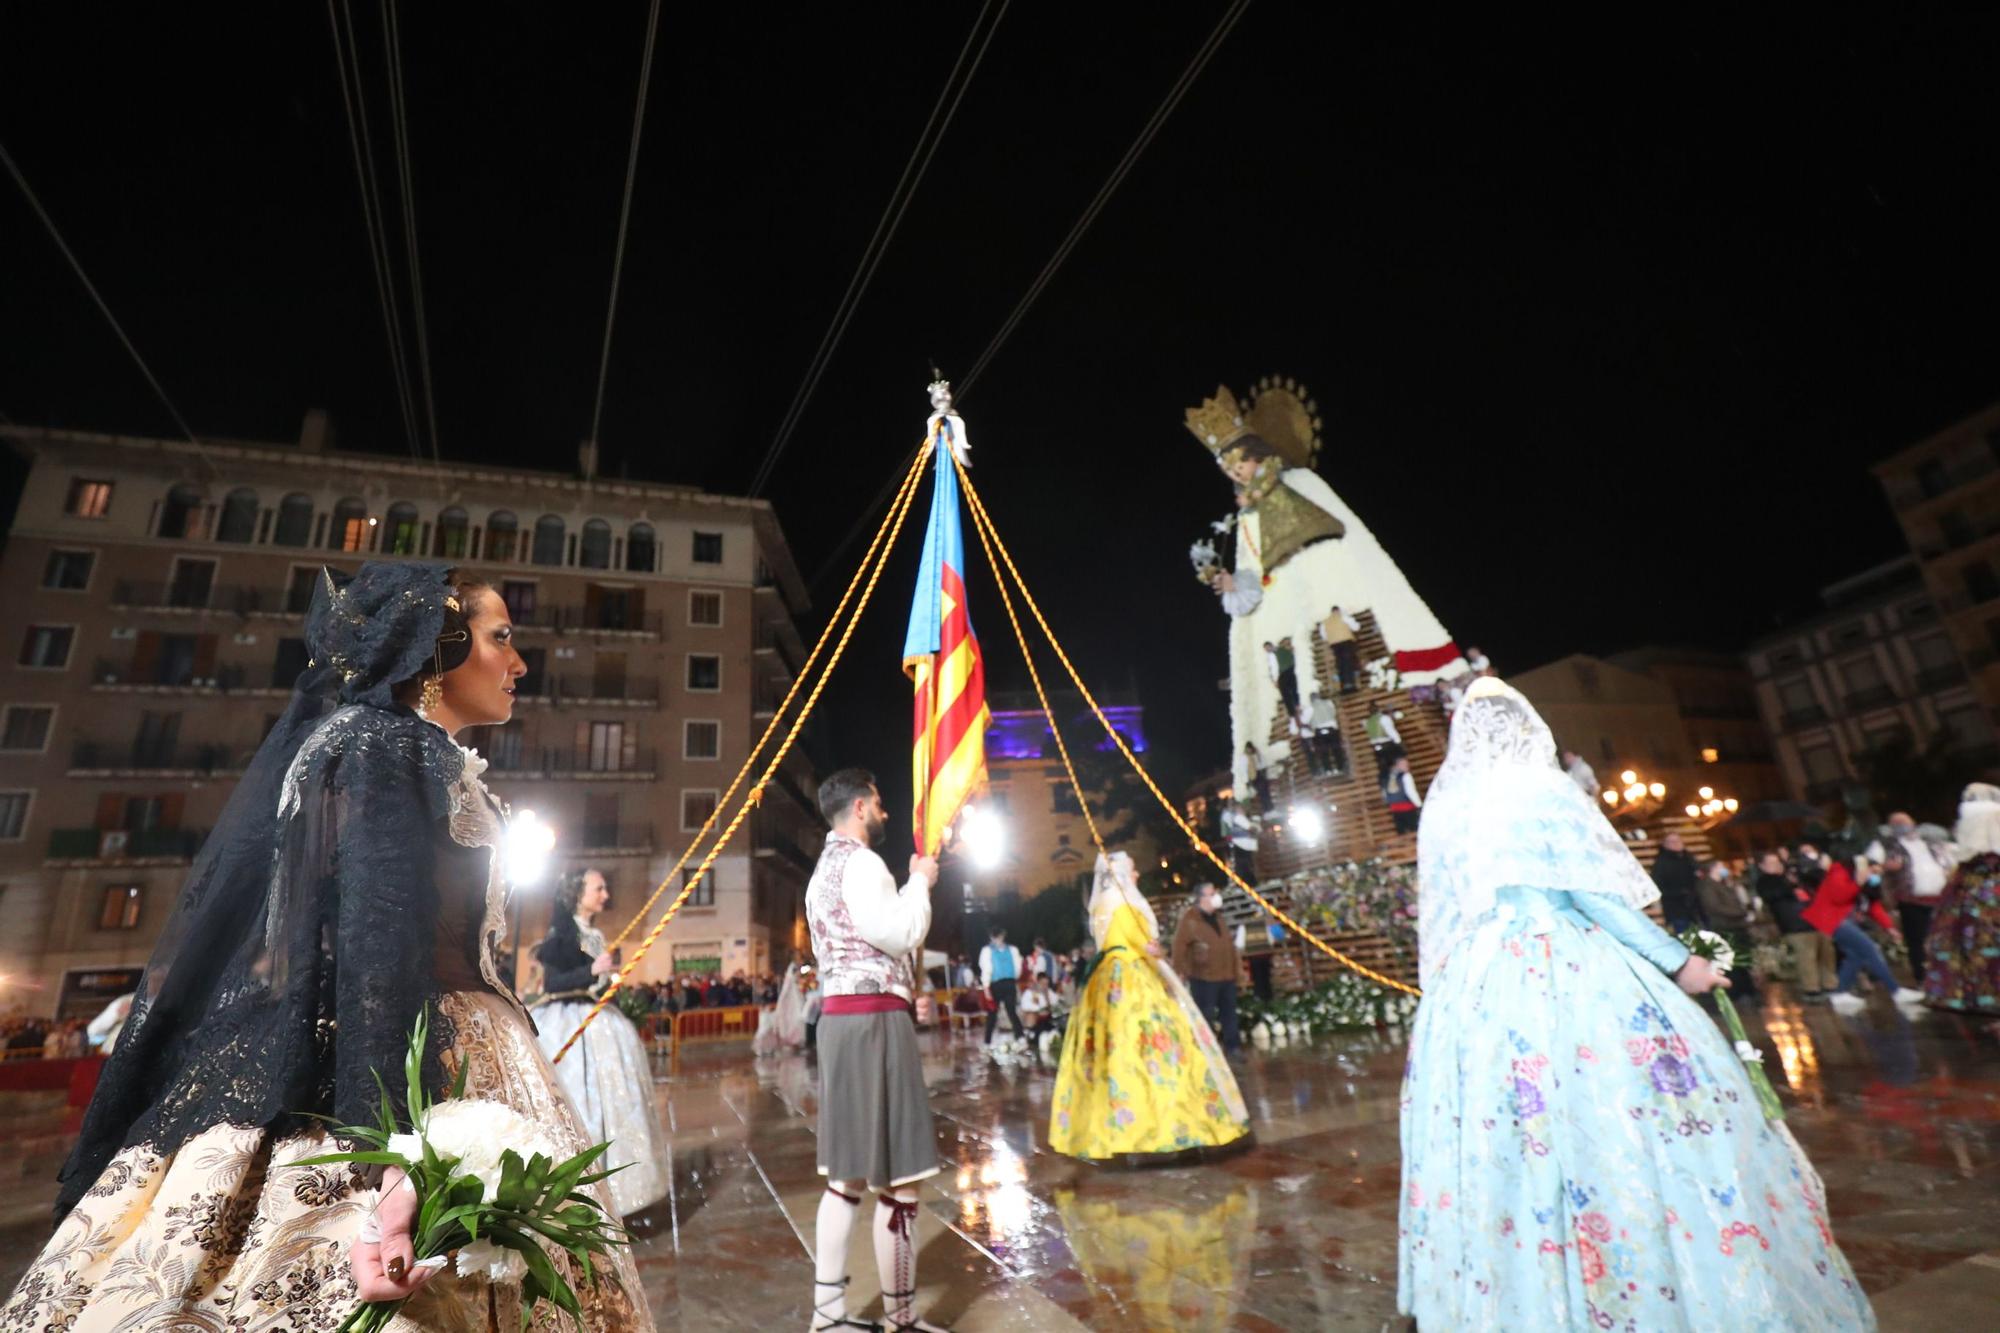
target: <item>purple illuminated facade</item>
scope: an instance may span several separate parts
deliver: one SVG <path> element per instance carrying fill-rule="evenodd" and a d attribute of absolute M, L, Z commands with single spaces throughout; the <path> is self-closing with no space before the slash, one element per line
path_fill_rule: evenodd
<path fill-rule="evenodd" d="M 1044 715 L 1039 707 L 1018 709 L 994 708 L 987 738 L 988 761 L 1035 760 L 1056 755 L 1053 738 Z M 1142 708 L 1137 704 L 1105 705 L 1103 713 L 1136 753 L 1144 754 L 1148 749 L 1143 730 Z M 1070 719 L 1073 735 L 1089 735 L 1102 730 L 1094 715 L 1085 709 Z M 1095 748 L 1105 752 L 1114 752 L 1116 748 L 1109 736 L 1102 736 Z"/>

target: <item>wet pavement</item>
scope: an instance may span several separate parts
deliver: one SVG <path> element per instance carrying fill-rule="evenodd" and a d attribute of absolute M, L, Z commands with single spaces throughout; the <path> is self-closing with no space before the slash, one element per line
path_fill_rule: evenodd
<path fill-rule="evenodd" d="M 919 1229 L 919 1313 L 960 1330 L 1396 1329 L 1395 1270 L 1401 1032 L 1346 1033 L 1246 1057 L 1240 1076 L 1258 1142 L 1252 1151 L 1200 1166 L 1137 1171 L 1089 1166 L 1054 1154 L 1045 1146 L 1053 1066 L 1028 1058 L 996 1064 L 971 1036 L 923 1038 L 944 1173 L 928 1184 Z M 1852 1018 L 1777 996 L 1742 1012 L 1788 1107 L 1788 1121 L 1824 1176 L 1840 1241 L 1889 1328 L 1992 1326 L 1944 1312 L 2000 1310 L 2000 1044 L 1977 1027 L 1940 1014 L 1904 1015 L 1882 1000 Z M 752 1062 L 743 1046 L 705 1050 L 659 1090 L 669 1133 L 674 1190 L 666 1226 L 639 1246 L 640 1265 L 662 1329 L 806 1329 L 810 1313 L 809 1243 L 822 1186 L 814 1165 L 815 1074 L 807 1056 Z M 10 1285 L 44 1235 L 54 1141 L 22 1132 L 6 1153 L 7 1188 L 0 1190 L 0 1286 Z M 855 1227 L 850 1308 L 880 1317 L 868 1227 Z M 30 1112 L 0 1107 L 0 1131 L 31 1128 Z"/>

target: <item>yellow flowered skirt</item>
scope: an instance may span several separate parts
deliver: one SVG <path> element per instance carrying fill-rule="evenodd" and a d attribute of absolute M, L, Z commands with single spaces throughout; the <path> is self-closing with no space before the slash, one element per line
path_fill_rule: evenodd
<path fill-rule="evenodd" d="M 1249 1132 L 1247 1110 L 1215 1037 L 1177 976 L 1138 947 L 1112 943 L 1091 975 L 1069 1022 L 1055 1088 L 1049 1137 L 1051 1147 L 1066 1155 L 1093 1160 L 1172 1153 L 1231 1144 Z"/>
<path fill-rule="evenodd" d="M 357 1302 L 347 1262 L 354 1237 L 376 1196 L 348 1166 L 300 1166 L 299 1161 L 340 1148 L 318 1129 L 278 1138 L 261 1129 L 219 1125 L 164 1156 L 139 1145 L 119 1152 L 58 1229 L 0 1312 L 4 1333 L 60 1333 L 168 1329 L 183 1333 L 235 1330 L 335 1330 Z M 466 1096 L 499 1100 L 556 1132 L 569 1152 L 589 1145 L 522 1015 L 491 993 L 454 992 L 439 1001 L 456 1034 L 447 1065 L 469 1065 Z M 519 1290 L 446 1274 L 425 1285 L 390 1327 L 408 1333 L 512 1333 L 521 1328 Z M 629 1250 L 620 1249 L 592 1291 L 570 1274 L 584 1302 L 584 1329 L 634 1331 L 654 1328 Z M 571 1329 L 577 1325 L 557 1312 L 536 1327 Z"/>

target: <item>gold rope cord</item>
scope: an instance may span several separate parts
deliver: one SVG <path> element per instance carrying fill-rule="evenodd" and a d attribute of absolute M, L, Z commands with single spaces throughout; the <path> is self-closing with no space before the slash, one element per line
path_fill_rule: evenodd
<path fill-rule="evenodd" d="M 1043 712 L 1048 722 L 1070 783 L 1099 854 L 1105 851 L 1103 839 L 1078 778 L 1060 727 L 1053 713 L 1024 630 L 1016 614 L 1013 601 L 985 528 L 975 521 L 974 526 L 996 580 L 1005 609 L 1016 636 Z M 959 467 L 960 477 L 965 477 L 965 469 Z"/>
<path fill-rule="evenodd" d="M 1366 967 L 1310 933 L 1298 922 L 1279 909 L 1242 878 L 1200 836 L 1152 778 L 1104 714 L 1048 624 L 1018 570 L 964 467 L 958 466 L 960 481 L 984 546 L 990 536 L 991 548 L 998 550 L 1007 575 L 1011 576 L 1030 612 L 1075 685 L 1122 755 L 1198 852 L 1202 854 L 1268 914 L 1346 968 L 1378 984 L 1414 996 L 1422 995 L 1419 989 Z M 994 572 L 1004 585 L 1005 578 L 997 567 Z"/>
<path fill-rule="evenodd" d="M 634 971 L 714 864 L 720 853 L 750 813 L 761 801 L 764 789 L 796 741 L 840 659 L 876 587 L 901 530 L 917 488 L 907 477 L 905 487 L 892 506 L 887 522 L 886 540 L 882 542 L 850 618 L 836 641 L 824 669 L 802 705 L 799 714 L 742 804 L 693 874 L 638 946 L 625 970 Z M 623 985 L 622 975 L 600 996 L 550 1063 L 559 1063 L 595 1019 L 609 1005 Z M 927 439 L 912 467 L 911 477 L 917 476 L 934 446 L 934 439 Z"/>
<path fill-rule="evenodd" d="M 642 922 L 716 824 L 774 733 L 827 643 L 870 564 L 905 494 L 918 482 L 924 452 L 920 449 L 856 570 L 822 632 L 769 723 L 714 809 L 665 877 L 617 935 L 605 945 L 607 950 L 618 948 Z"/>

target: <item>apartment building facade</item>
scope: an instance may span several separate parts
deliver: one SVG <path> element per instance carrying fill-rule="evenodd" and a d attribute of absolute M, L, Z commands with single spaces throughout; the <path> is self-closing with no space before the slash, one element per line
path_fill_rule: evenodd
<path fill-rule="evenodd" d="M 81 1013 L 130 987 L 174 901 L 187 867 L 306 662 L 302 617 L 322 567 L 351 570 L 367 559 L 435 559 L 471 567 L 507 600 L 529 670 L 511 723 L 463 737 L 489 759 L 488 785 L 516 810 L 532 810 L 559 833 L 549 878 L 517 895 L 518 943 L 533 944 L 547 924 L 547 890 L 562 869 L 593 864 L 613 882 L 612 929 L 627 920 L 708 817 L 801 663 L 805 590 L 769 503 L 589 474 L 548 472 L 352 452 L 337 448 L 324 414 L 313 412 L 296 443 L 184 442 L 6 425 L 0 433 L 28 462 L 28 477 L 0 569 L 6 636 L 0 689 L 0 1011 Z M 823 828 L 810 797 L 816 782 L 804 757 L 794 758 L 639 973 L 779 968 L 804 942 L 802 893 Z"/>
<path fill-rule="evenodd" d="M 1859 781 L 1866 753 L 1888 742 L 1905 738 L 1921 750 L 1942 734 L 1956 765 L 1968 779 L 1990 770 L 1998 758 L 1991 714 L 1964 665 L 1950 614 L 1942 612 L 1935 588 L 1916 557 L 1902 557 L 1821 590 L 1822 610 L 1752 643 L 1746 656 L 1760 708 L 1790 790 L 1796 798 L 1821 805 L 1838 799 L 1845 785 Z"/>

